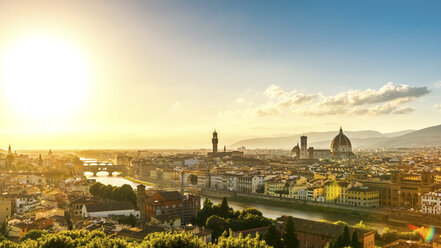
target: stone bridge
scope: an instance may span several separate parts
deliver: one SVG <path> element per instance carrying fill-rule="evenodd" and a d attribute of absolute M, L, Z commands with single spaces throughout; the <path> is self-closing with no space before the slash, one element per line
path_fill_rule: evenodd
<path fill-rule="evenodd" d="M 121 173 L 119 174 L 122 175 L 127 175 L 129 171 L 128 167 L 124 165 L 114 165 L 110 162 L 105 162 L 103 163 L 84 163 L 82 167 L 83 173 L 88 172 L 93 173 L 93 176 L 96 176 L 98 172 L 102 172 L 103 171 L 108 172 L 110 176 L 115 172 Z"/>

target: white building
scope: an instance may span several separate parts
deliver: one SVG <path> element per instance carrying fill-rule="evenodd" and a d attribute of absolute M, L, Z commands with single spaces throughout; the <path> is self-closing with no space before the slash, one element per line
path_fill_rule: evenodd
<path fill-rule="evenodd" d="M 21 214 L 32 211 L 38 206 L 41 205 L 41 204 L 40 200 L 38 196 L 28 195 L 20 195 L 16 197 L 16 209 L 17 213 Z"/>
<path fill-rule="evenodd" d="M 119 216 L 123 215 L 126 216 L 134 215 L 137 218 L 141 217 L 139 211 L 136 211 L 132 203 L 125 201 L 109 201 L 111 202 L 84 204 L 82 211 L 83 217 L 107 217 L 112 215 Z"/>
<path fill-rule="evenodd" d="M 252 191 L 253 193 L 257 193 L 256 190 L 260 187 L 264 187 L 265 180 L 265 176 L 259 176 L 255 175 L 257 176 L 253 176 L 252 181 Z"/>
<path fill-rule="evenodd" d="M 431 214 L 441 214 L 441 191 L 436 191 L 438 192 L 429 192 L 425 194 L 421 197 L 422 211 L 422 213 Z"/>
<path fill-rule="evenodd" d="M 17 175 L 17 180 L 22 184 L 26 184 L 39 185 L 46 184 L 46 180 L 45 179 L 42 175 L 39 175 L 28 173 L 24 174 L 21 174 Z"/>
<path fill-rule="evenodd" d="M 211 185 L 210 183 L 211 188 L 216 189 L 223 189 L 222 176 L 218 175 L 211 175 L 210 181 L 211 179 Z"/>

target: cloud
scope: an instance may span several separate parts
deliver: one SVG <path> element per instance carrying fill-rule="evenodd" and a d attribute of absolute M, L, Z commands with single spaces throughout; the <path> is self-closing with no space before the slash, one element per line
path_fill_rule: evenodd
<path fill-rule="evenodd" d="M 433 108 L 436 108 L 434 109 L 438 110 L 438 112 L 441 112 L 441 104 L 436 104 L 438 105 L 434 105 Z"/>
<path fill-rule="evenodd" d="M 321 93 L 313 94 L 305 94 L 295 90 L 289 91 L 285 91 L 279 86 L 272 84 L 262 93 L 265 98 L 265 103 L 244 109 L 238 109 L 229 112 L 252 114 L 259 117 L 268 116 L 275 116 L 281 114 L 291 114 L 312 115 L 316 116 L 323 115 L 369 115 L 410 114 L 415 110 L 411 107 L 405 105 L 430 93 L 430 90 L 426 87 L 413 87 L 408 85 L 402 84 L 396 86 L 392 83 L 388 83 L 377 90 L 373 89 L 361 90 L 349 90 L 333 95 L 326 96 Z"/>

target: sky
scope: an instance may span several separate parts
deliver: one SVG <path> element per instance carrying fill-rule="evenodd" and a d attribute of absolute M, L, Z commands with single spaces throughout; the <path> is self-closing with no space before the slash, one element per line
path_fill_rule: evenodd
<path fill-rule="evenodd" d="M 0 148 L 12 144 L 16 149 L 149 148 L 210 148 L 213 129 L 218 130 L 220 146 L 229 145 L 241 139 L 303 133 L 312 131 L 351 130 L 374 130 L 385 132 L 422 128 L 441 124 L 441 18 L 439 1 L 206 1 L 199 0 L 151 1 L 84 0 L 68 1 L 61 0 L 43 1 L 2 0 L 0 6 Z"/>

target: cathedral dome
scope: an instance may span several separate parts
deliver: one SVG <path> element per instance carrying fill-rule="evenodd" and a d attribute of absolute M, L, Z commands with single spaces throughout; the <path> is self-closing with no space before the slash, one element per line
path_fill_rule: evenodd
<path fill-rule="evenodd" d="M 300 148 L 298 142 L 297 145 L 292 148 L 291 152 L 294 153 L 300 152 Z"/>
<path fill-rule="evenodd" d="M 349 139 L 346 135 L 343 134 L 342 128 L 340 128 L 340 131 L 338 135 L 332 140 L 331 145 L 331 151 L 351 151 L 352 147 L 351 143 Z"/>

